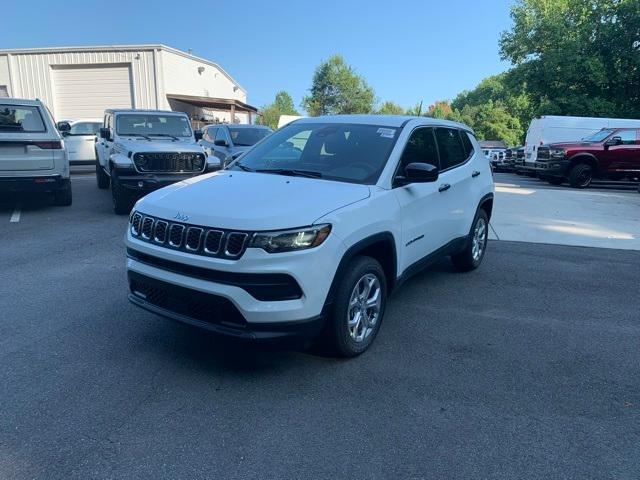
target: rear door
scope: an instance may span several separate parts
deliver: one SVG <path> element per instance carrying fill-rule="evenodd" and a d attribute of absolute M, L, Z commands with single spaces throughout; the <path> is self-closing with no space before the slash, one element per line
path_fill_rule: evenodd
<path fill-rule="evenodd" d="M 0 173 L 11 171 L 36 171 L 54 169 L 54 148 L 59 148 L 58 136 L 53 132 L 49 132 L 43 113 L 37 105 L 23 105 L 3 104 L 0 100 Z"/>
<path fill-rule="evenodd" d="M 608 148 L 612 159 L 612 165 L 615 166 L 615 170 L 626 173 L 631 173 L 640 172 L 640 146 L 638 140 L 638 131 L 635 129 L 620 130 L 612 135 L 619 136 L 622 140 L 622 144 Z"/>
<path fill-rule="evenodd" d="M 96 122 L 75 122 L 71 127 L 69 134 L 65 138 L 65 143 L 70 161 L 71 163 L 84 162 L 91 162 L 95 161 L 95 144 L 97 135 L 101 124 Z"/>

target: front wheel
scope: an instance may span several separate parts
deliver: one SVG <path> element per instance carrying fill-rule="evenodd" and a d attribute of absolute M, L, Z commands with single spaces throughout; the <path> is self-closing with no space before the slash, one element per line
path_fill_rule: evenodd
<path fill-rule="evenodd" d="M 114 212 L 118 215 L 122 215 L 129 214 L 133 206 L 134 201 L 131 195 L 121 186 L 117 180 L 117 178 L 112 172 L 111 179 L 111 183 L 112 199 Z"/>
<path fill-rule="evenodd" d="M 354 357 L 364 352 L 371 345 L 379 330 L 385 310 L 387 297 L 387 288 L 385 275 L 379 261 L 367 256 L 358 256 L 351 261 L 345 270 L 345 276 L 340 279 L 336 291 L 334 301 L 327 323 L 324 340 L 334 352 L 343 357 Z"/>
<path fill-rule="evenodd" d="M 97 185 L 99 189 L 106 189 L 109 187 L 110 181 L 109 175 L 107 174 L 101 166 L 98 160 L 96 160 L 96 175 Z"/>
<path fill-rule="evenodd" d="M 456 268 L 461 271 L 470 271 L 479 267 L 484 257 L 488 241 L 489 221 L 486 212 L 482 209 L 480 209 L 474 221 L 466 244 L 463 250 L 458 253 L 451 256 L 451 260 Z"/>
<path fill-rule="evenodd" d="M 593 170 L 591 166 L 583 163 L 574 166 L 570 171 L 568 179 L 571 187 L 576 188 L 586 188 L 591 184 L 593 176 Z"/>

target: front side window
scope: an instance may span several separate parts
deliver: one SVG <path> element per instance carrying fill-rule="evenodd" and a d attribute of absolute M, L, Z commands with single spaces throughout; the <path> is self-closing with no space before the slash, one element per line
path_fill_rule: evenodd
<path fill-rule="evenodd" d="M 236 146 L 252 146 L 256 143 L 264 138 L 271 133 L 271 130 L 264 128 L 238 128 L 230 127 L 229 132 L 232 142 Z"/>
<path fill-rule="evenodd" d="M 0 132 L 35 133 L 40 133 L 47 132 L 38 107 L 34 106 L 25 106 L 0 104 Z"/>
<path fill-rule="evenodd" d="M 221 140 L 226 142 L 228 141 L 225 133 L 224 128 L 218 128 L 216 133 L 215 140 Z"/>
<path fill-rule="evenodd" d="M 622 130 L 615 133 L 614 136 L 617 136 L 621 138 L 624 145 L 633 145 L 636 143 L 637 135 L 636 130 Z"/>
<path fill-rule="evenodd" d="M 210 127 L 205 130 L 205 132 L 204 139 L 209 142 L 213 142 L 215 138 L 216 131 L 216 127 Z"/>
<path fill-rule="evenodd" d="M 96 135 L 101 127 L 101 124 L 97 122 L 79 122 L 72 125 L 70 130 L 69 135 L 73 136 L 76 135 Z"/>
<path fill-rule="evenodd" d="M 465 162 L 467 158 L 458 130 L 449 128 L 444 128 L 438 127 L 435 131 L 436 138 L 440 155 L 440 169 L 444 170 L 452 168 Z"/>
<path fill-rule="evenodd" d="M 116 131 L 118 135 L 125 136 L 156 136 L 179 137 L 184 138 L 194 136 L 187 116 L 177 115 L 147 114 L 119 114 L 116 119 Z"/>
<path fill-rule="evenodd" d="M 439 167 L 438 152 L 433 132 L 434 128 L 417 128 L 411 135 L 401 156 L 398 173 L 403 176 L 406 166 L 411 163 L 418 162 L 430 164 Z"/>
<path fill-rule="evenodd" d="M 352 183 L 375 184 L 381 173 L 395 144 L 399 128 L 358 124 L 326 123 L 301 123 L 297 122 L 281 128 L 243 156 L 240 162 L 233 163 L 231 168 L 289 175 L 302 175 Z"/>

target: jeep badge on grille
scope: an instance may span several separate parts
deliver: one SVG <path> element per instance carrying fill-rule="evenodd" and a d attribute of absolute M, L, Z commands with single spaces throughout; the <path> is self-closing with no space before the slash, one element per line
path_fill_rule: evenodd
<path fill-rule="evenodd" d="M 185 222 L 189 220 L 189 219 L 188 215 L 183 214 L 179 212 L 178 211 L 174 217 L 174 219 Z"/>

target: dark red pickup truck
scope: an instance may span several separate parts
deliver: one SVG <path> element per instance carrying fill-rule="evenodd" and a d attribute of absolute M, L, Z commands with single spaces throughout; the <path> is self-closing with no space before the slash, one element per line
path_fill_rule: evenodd
<path fill-rule="evenodd" d="M 573 188 L 586 188 L 594 178 L 605 178 L 619 180 L 627 178 L 635 180 L 640 179 L 640 130 L 636 128 L 613 128 L 602 130 L 580 141 L 543 145 L 538 148 L 535 166 L 538 176 L 554 184 L 560 184 L 566 179 Z"/>

